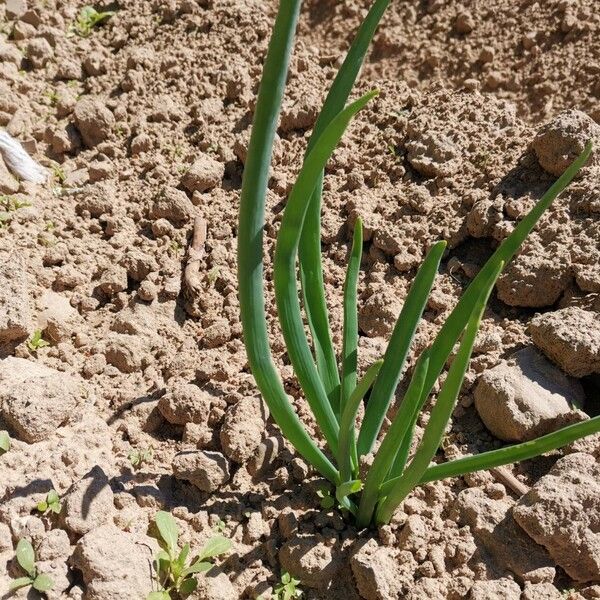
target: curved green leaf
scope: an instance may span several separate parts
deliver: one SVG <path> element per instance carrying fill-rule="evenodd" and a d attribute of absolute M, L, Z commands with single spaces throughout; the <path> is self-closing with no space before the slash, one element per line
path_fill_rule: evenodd
<path fill-rule="evenodd" d="M 54 581 L 49 575 L 45 574 L 39 574 L 35 579 L 32 584 L 33 588 L 40 592 L 45 592 L 51 590 L 54 586 Z"/>
<path fill-rule="evenodd" d="M 232 548 L 232 542 L 230 539 L 223 536 L 215 536 L 209 539 L 200 552 L 198 559 L 202 561 L 227 553 Z"/>
<path fill-rule="evenodd" d="M 177 554 L 178 544 L 179 528 L 173 516 L 169 512 L 163 511 L 159 511 L 155 517 L 155 522 L 161 536 L 168 549 L 170 557 L 172 558 Z"/>
<path fill-rule="evenodd" d="M 35 554 L 31 543 L 26 539 L 20 539 L 17 545 L 16 552 L 17 561 L 24 571 L 28 573 L 32 578 L 35 577 L 36 572 L 35 565 Z"/>

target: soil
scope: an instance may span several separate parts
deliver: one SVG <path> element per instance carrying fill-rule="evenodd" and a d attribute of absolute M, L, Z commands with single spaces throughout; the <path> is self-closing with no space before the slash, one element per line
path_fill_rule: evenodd
<path fill-rule="evenodd" d="M 68 0 L 6 0 L 0 6 L 0 125 L 53 173 L 47 186 L 16 180 L 0 160 L 3 220 L 0 226 L 0 429 L 11 433 L 12 449 L 0 457 L 0 597 L 19 573 L 13 555 L 18 539 L 29 538 L 36 549 L 39 569 L 55 579 L 49 599 L 143 600 L 152 589 L 151 558 L 157 547 L 150 524 L 158 510 L 171 510 L 181 529 L 181 540 L 198 549 L 216 530 L 233 539 L 233 548 L 202 581 L 193 598 L 208 600 L 269 598 L 285 570 L 298 579 L 306 599 L 600 599 L 600 438 L 593 438 L 502 472 L 482 473 L 421 486 L 405 501 L 388 527 L 358 532 L 338 511 L 321 509 L 317 492 L 326 484 L 293 452 L 270 419 L 248 370 L 241 335 L 236 278 L 236 225 L 240 186 L 256 92 L 276 5 L 273 0 L 101 0 L 96 9 L 116 9 L 116 14 L 82 38 L 70 29 L 83 2 Z M 328 165 L 324 198 L 323 229 L 324 270 L 335 345 L 341 347 L 341 291 L 354 221 L 360 215 L 366 227 L 359 291 L 360 367 L 364 369 L 381 355 L 418 266 L 432 243 L 445 238 L 449 246 L 411 351 L 410 366 L 435 333 L 478 268 L 590 138 L 600 145 L 600 12 L 583 0 L 393 1 L 377 35 L 356 93 L 377 87 L 381 94 L 354 122 Z M 500 446 L 505 441 L 524 439 L 600 411 L 600 160 L 594 156 L 573 184 L 549 210 L 497 284 L 439 461 Z M 281 213 L 324 96 L 369 1 L 309 0 L 304 5 L 278 133 L 269 189 L 266 234 L 267 270 Z M 315 428 L 288 362 L 275 320 L 271 318 L 272 346 L 287 390 L 310 431 Z M 60 516 L 41 515 L 34 507 L 54 487 L 64 502 Z M 507 406 L 500 413 L 485 403 L 492 395 Z M 48 345 L 28 344 L 37 330 Z M 267 287 L 269 312 L 275 315 L 270 281 Z"/>

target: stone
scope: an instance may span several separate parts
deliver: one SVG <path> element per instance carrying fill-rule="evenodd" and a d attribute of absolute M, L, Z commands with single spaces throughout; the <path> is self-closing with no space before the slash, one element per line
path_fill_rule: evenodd
<path fill-rule="evenodd" d="M 145 364 L 147 364 L 147 358 L 142 341 L 139 336 L 135 335 L 121 334 L 112 334 L 109 338 L 104 353 L 107 363 L 115 367 L 124 373 L 131 373 L 142 370 Z"/>
<path fill-rule="evenodd" d="M 44 338 L 57 343 L 68 339 L 72 336 L 82 323 L 82 319 L 76 309 L 71 306 L 68 298 L 59 293 L 47 290 L 42 296 L 39 302 L 42 309 L 37 318 L 38 328 L 42 330 L 44 334 Z"/>
<path fill-rule="evenodd" d="M 17 253 L 0 255 L 0 344 L 8 342 L 19 341 L 26 338 L 31 330 L 31 319 L 27 278 L 24 261 Z"/>
<path fill-rule="evenodd" d="M 221 181 L 224 175 L 224 165 L 210 156 L 202 153 L 194 162 L 183 176 L 181 183 L 189 192 L 205 192 L 217 186 Z"/>
<path fill-rule="evenodd" d="M 202 425 L 207 424 L 211 407 L 212 398 L 208 392 L 195 385 L 183 383 L 176 386 L 161 397 L 158 403 L 158 409 L 165 419 L 170 423 L 177 425 L 184 425 L 191 423 Z"/>
<path fill-rule="evenodd" d="M 213 567 L 208 573 L 197 576 L 198 585 L 196 589 L 191 595 L 187 596 L 188 600 L 238 600 L 239 596 L 236 590 L 227 576 L 219 567 Z"/>
<path fill-rule="evenodd" d="M 18 192 L 20 186 L 17 180 L 8 169 L 4 161 L 0 155 L 0 194 L 14 194 Z"/>
<path fill-rule="evenodd" d="M 582 453 L 574 453 L 559 459 L 548 474 L 539 479 L 529 492 L 519 500 L 513 512 L 515 520 L 537 543 L 544 546 L 558 565 L 562 567 L 570 577 L 579 582 L 596 581 L 600 580 L 600 460 L 591 455 Z"/>
<path fill-rule="evenodd" d="M 64 521 L 65 528 L 72 533 L 81 536 L 100 526 L 111 522 L 114 512 L 114 495 L 110 486 L 108 477 L 99 466 L 95 466 L 80 480 L 71 487 L 63 498 L 63 509 L 60 516 Z"/>
<path fill-rule="evenodd" d="M 534 317 L 529 326 L 529 332 L 534 343 L 542 352 L 568 374 L 577 377 L 600 373 L 600 319 L 598 314 L 578 307 L 573 306 Z"/>
<path fill-rule="evenodd" d="M 266 427 L 266 423 L 269 414 L 268 410 L 260 398 L 244 397 L 236 404 L 228 409 L 223 422 L 220 433 L 221 446 L 225 455 L 232 460 L 240 464 L 245 462 L 255 455 L 256 451 L 262 440 Z"/>
<path fill-rule="evenodd" d="M 27 44 L 27 58 L 35 69 L 42 69 L 54 55 L 54 51 L 52 47 L 46 39 L 42 37 L 36 37 Z"/>
<path fill-rule="evenodd" d="M 340 552 L 325 544 L 323 540 L 314 535 L 302 535 L 298 534 L 286 541 L 279 551 L 279 558 L 282 569 L 292 574 L 301 581 L 304 586 L 315 589 L 324 590 L 328 588 L 342 569 L 344 565 L 344 560 Z"/>
<path fill-rule="evenodd" d="M 125 268 L 129 277 L 138 282 L 142 282 L 147 276 L 150 273 L 159 269 L 158 264 L 153 256 L 145 253 L 137 249 L 133 248 L 127 252 L 120 262 L 120 265 Z"/>
<path fill-rule="evenodd" d="M 99 98 L 87 97 L 85 96 L 76 103 L 74 110 L 74 117 L 76 125 L 86 146 L 91 148 L 106 140 L 110 134 L 115 124 L 115 119 L 112 113 Z"/>
<path fill-rule="evenodd" d="M 107 524 L 93 530 L 80 539 L 75 549 L 72 560 L 74 567 L 80 570 L 86 587 L 85 599 L 90 600 L 145 600 L 154 587 L 151 564 L 159 548 L 156 540 L 144 535 L 136 535 L 124 532 L 111 524 Z"/>
<path fill-rule="evenodd" d="M 230 477 L 228 463 L 225 457 L 219 452 L 204 451 L 185 451 L 179 453 L 174 456 L 172 464 L 174 474 L 177 479 L 187 480 L 201 490 L 207 492 L 212 492 L 229 481 Z"/>
<path fill-rule="evenodd" d="M 535 347 L 527 347 L 512 355 L 508 362 L 504 361 L 483 373 L 480 377 L 474 392 L 475 406 L 483 422 L 493 435 L 504 441 L 526 441 L 555 430 L 572 420 L 580 420 L 573 408 L 582 407 L 585 399 L 583 388 L 579 382 L 567 376 L 551 363 Z"/>
<path fill-rule="evenodd" d="M 514 581 L 507 578 L 483 581 L 478 581 L 474 583 L 470 591 L 469 600 L 496 600 L 500 598 L 504 600 L 520 600 L 521 596 L 521 587 Z"/>
<path fill-rule="evenodd" d="M 175 188 L 165 187 L 155 200 L 151 209 L 151 216 L 154 220 L 163 218 L 179 225 L 191 221 L 194 215 L 195 209 L 191 201 L 183 191 Z"/>
<path fill-rule="evenodd" d="M 109 297 L 127 289 L 128 285 L 127 272 L 125 268 L 117 265 L 113 265 L 105 270 L 102 274 L 99 281 L 98 287 L 103 293 Z"/>
<path fill-rule="evenodd" d="M 81 400 L 81 389 L 75 377 L 21 358 L 9 357 L 0 362 L 0 414 L 14 434 L 23 441 L 33 443 L 47 439 L 55 433 L 56 429 L 72 420 L 77 414 L 77 408 Z"/>
<path fill-rule="evenodd" d="M 600 140 L 600 127 L 591 117 L 579 110 L 566 110 L 557 115 L 552 121 L 542 127 L 533 141 L 532 145 L 541 167 L 552 175 L 560 176 L 576 157 L 580 155 L 588 141 L 595 141 L 596 148 Z"/>

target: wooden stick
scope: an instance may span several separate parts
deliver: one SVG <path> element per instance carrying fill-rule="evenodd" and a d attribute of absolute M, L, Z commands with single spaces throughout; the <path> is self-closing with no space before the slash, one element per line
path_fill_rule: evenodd
<path fill-rule="evenodd" d="M 191 312 L 187 307 L 192 307 L 195 303 L 194 301 L 201 290 L 200 264 L 204 254 L 207 235 L 207 221 L 199 216 L 195 218 L 192 239 L 188 249 L 188 253 L 184 270 L 184 294 L 186 298 L 186 311 Z"/>

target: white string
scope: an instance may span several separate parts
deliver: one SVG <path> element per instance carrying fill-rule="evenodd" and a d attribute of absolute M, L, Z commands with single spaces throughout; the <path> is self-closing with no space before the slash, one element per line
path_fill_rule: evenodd
<path fill-rule="evenodd" d="M 43 183 L 47 180 L 49 175 L 48 171 L 33 159 L 29 155 L 18 141 L 9 135 L 6 131 L 0 130 L 0 153 L 10 171 L 21 179 L 27 181 L 35 183 Z"/>

